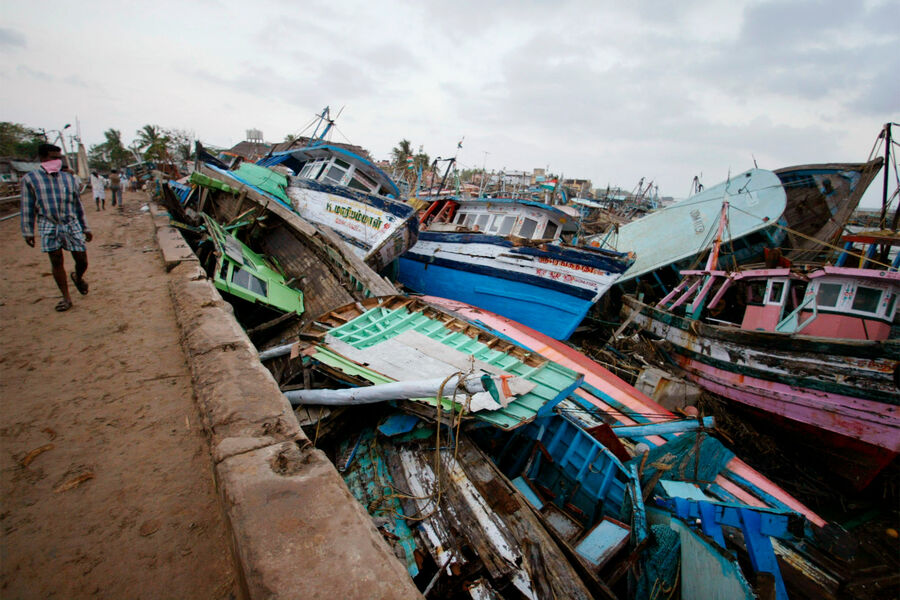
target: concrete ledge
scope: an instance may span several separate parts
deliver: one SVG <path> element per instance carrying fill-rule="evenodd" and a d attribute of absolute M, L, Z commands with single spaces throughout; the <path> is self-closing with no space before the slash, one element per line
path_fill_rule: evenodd
<path fill-rule="evenodd" d="M 184 239 L 180 232 L 174 228 L 169 226 L 157 228 L 157 239 L 167 271 L 184 262 L 191 262 L 198 263 L 198 259 Z"/>
<path fill-rule="evenodd" d="M 321 599 L 395 599 L 422 598 L 401 562 L 395 557 L 364 509 L 351 494 L 326 455 L 315 449 L 304 435 L 289 404 L 226 303 L 194 259 L 181 261 L 170 269 L 170 290 L 204 428 L 210 437 L 216 482 L 232 536 L 232 547 L 244 591 L 252 599 L 298 598 Z M 167 227 L 156 218 L 157 229 Z"/>
<path fill-rule="evenodd" d="M 402 564 L 394 557 L 360 504 L 354 499 L 325 455 L 312 447 L 302 451 L 288 442 L 231 457 L 216 466 L 217 478 L 220 482 L 226 510 L 235 524 L 234 540 L 251 598 L 360 599 L 407 599 L 421 597 Z"/>
<path fill-rule="evenodd" d="M 191 357 L 191 366 L 195 392 L 205 426 L 210 435 L 215 458 L 220 461 L 243 449 L 257 446 L 251 442 L 232 441 L 222 445 L 230 438 L 265 439 L 272 443 L 295 441 L 305 445 L 310 443 L 303 433 L 289 404 L 269 372 L 260 363 L 256 352 L 251 353 L 240 349 L 230 350 L 224 349 Z"/>

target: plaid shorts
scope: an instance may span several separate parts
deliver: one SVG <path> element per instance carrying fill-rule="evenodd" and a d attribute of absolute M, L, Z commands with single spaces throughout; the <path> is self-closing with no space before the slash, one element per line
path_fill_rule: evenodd
<path fill-rule="evenodd" d="M 55 223 L 39 215 L 38 220 L 38 230 L 41 241 L 41 251 L 46 252 L 52 252 L 61 249 L 78 252 L 86 251 L 84 233 L 80 224 L 76 219 L 60 224 Z"/>

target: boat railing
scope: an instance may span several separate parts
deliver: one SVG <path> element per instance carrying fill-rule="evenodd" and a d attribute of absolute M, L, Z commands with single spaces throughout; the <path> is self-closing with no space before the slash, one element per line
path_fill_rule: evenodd
<path fill-rule="evenodd" d="M 775 326 L 775 331 L 783 333 L 795 333 L 800 331 L 817 318 L 817 307 L 815 295 L 810 295 L 793 311 Z M 799 324 L 799 316 L 803 310 L 811 310 L 812 314 L 808 319 Z"/>

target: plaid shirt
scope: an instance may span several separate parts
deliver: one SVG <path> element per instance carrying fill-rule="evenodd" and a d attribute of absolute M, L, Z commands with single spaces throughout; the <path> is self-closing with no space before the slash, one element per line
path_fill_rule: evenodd
<path fill-rule="evenodd" d="M 61 172 L 49 175 L 42 167 L 28 173 L 21 180 L 21 230 L 24 237 L 34 237 L 35 218 L 42 218 L 56 225 L 63 225 L 77 220 L 84 232 L 90 232 L 89 227 L 85 219 L 84 212 L 74 177 L 68 173 Z"/>

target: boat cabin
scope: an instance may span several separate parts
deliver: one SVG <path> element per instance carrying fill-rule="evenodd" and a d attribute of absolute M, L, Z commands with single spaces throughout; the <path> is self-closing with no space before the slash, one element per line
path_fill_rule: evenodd
<path fill-rule="evenodd" d="M 297 178 L 315 181 L 325 184 L 343 186 L 360 192 L 397 198 L 399 194 L 398 188 L 388 175 L 368 160 L 354 153 L 339 147 L 330 145 L 317 145 L 273 154 L 258 163 L 269 167 L 280 164 L 291 169 Z"/>
<path fill-rule="evenodd" d="M 896 313 L 897 297 L 900 292 L 900 272 L 823 266 L 806 272 L 788 268 L 760 269 L 731 273 L 723 271 L 685 271 L 682 283 L 657 305 L 661 308 L 684 313 L 694 319 L 700 318 L 715 325 L 735 326 L 748 331 L 766 331 L 836 339 L 882 340 L 889 339 Z"/>
<path fill-rule="evenodd" d="M 536 202 L 516 199 L 488 199 L 490 200 L 458 201 L 455 210 L 448 211 L 442 210 L 428 228 L 432 231 L 444 231 L 476 233 L 505 237 L 512 236 L 535 240 L 558 240 L 564 228 L 575 220 L 569 215 L 555 207 Z"/>
<path fill-rule="evenodd" d="M 857 269 L 845 269 L 834 267 L 825 267 L 809 274 L 808 279 L 790 273 L 762 275 L 752 271 L 745 281 L 746 307 L 741 325 L 741 329 L 786 332 L 818 337 L 870 340 L 888 339 L 896 310 L 897 296 L 900 291 L 896 277 L 890 280 L 886 271 L 870 271 L 864 274 Z"/>

